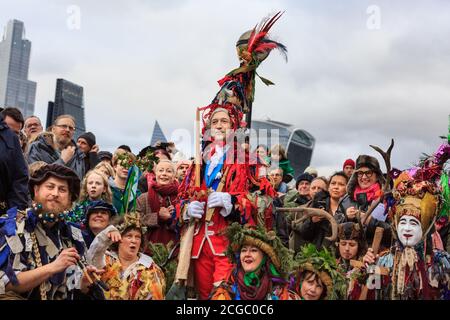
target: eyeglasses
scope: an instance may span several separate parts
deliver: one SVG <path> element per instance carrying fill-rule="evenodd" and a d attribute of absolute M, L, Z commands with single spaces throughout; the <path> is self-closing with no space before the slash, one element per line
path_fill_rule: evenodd
<path fill-rule="evenodd" d="M 357 176 L 358 178 L 362 178 L 365 174 L 367 178 L 371 178 L 373 174 L 373 171 L 372 170 L 368 170 L 366 171 L 359 171 L 357 172 Z"/>
<path fill-rule="evenodd" d="M 41 124 L 37 123 L 30 123 L 26 125 L 26 128 L 37 127 L 41 126 Z"/>
<path fill-rule="evenodd" d="M 74 127 L 67 125 L 56 125 L 57 127 L 67 130 L 71 131 L 75 131 L 75 127 Z"/>

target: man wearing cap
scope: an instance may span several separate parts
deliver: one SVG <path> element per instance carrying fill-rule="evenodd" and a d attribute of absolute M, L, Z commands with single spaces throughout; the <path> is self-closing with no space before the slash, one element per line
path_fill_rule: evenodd
<path fill-rule="evenodd" d="M 44 166 L 37 171 L 30 180 L 29 187 L 33 200 L 32 207 L 23 211 L 13 208 L 9 209 L 6 217 L 0 218 L 0 294 L 14 295 L 18 299 L 22 298 L 37 300 L 56 300 L 67 299 L 71 291 L 81 288 L 84 293 L 88 291 L 88 285 L 77 263 L 84 254 L 86 249 L 80 229 L 63 221 L 80 191 L 80 182 L 78 176 L 70 169 L 57 163 Z M 89 272 L 96 269 L 88 267 Z"/>
<path fill-rule="evenodd" d="M 103 231 L 107 226 L 111 224 L 111 220 L 117 213 L 116 209 L 110 204 L 101 200 L 96 201 L 92 201 L 88 207 L 87 206 L 86 220 L 84 224 L 87 227 L 82 231 L 83 237 L 87 247 L 89 248 L 96 235 Z"/>
<path fill-rule="evenodd" d="M 96 139 L 95 135 L 91 132 L 86 132 L 79 136 L 77 140 L 77 145 L 80 151 L 84 153 L 86 157 L 84 158 L 85 166 L 85 172 L 87 172 L 95 167 L 100 161 L 98 154 L 99 148 L 96 143 Z"/>
<path fill-rule="evenodd" d="M 346 159 L 343 165 L 343 170 L 344 172 L 350 180 L 350 178 L 355 168 L 355 164 L 354 160 L 350 159 Z"/>
<path fill-rule="evenodd" d="M 107 151 L 99 151 L 98 154 L 98 156 L 101 162 L 106 162 L 112 166 L 112 160 L 113 156 L 111 152 Z"/>
<path fill-rule="evenodd" d="M 85 167 L 85 159 L 86 155 L 79 149 L 73 139 L 75 128 L 75 119 L 70 115 L 61 115 L 55 119 L 53 126 L 52 124 L 51 134 L 47 133 L 43 133 L 37 137 L 35 141 L 29 146 L 29 152 L 27 158 L 28 163 L 31 164 L 37 161 L 43 161 L 49 164 L 54 163 L 63 165 L 73 170 L 81 180 L 87 171 Z"/>
<path fill-rule="evenodd" d="M 307 173 L 303 173 L 297 177 L 296 182 L 296 189 L 290 190 L 287 193 L 284 199 L 284 203 L 283 207 L 294 207 L 305 204 L 311 200 L 310 195 L 310 185 L 314 177 Z"/>
<path fill-rule="evenodd" d="M 8 208 L 17 207 L 20 209 L 24 209 L 29 205 L 28 184 L 28 169 L 21 149 L 19 140 L 17 136 L 7 125 L 3 120 L 3 118 L 0 114 L 0 215 L 4 214 Z"/>

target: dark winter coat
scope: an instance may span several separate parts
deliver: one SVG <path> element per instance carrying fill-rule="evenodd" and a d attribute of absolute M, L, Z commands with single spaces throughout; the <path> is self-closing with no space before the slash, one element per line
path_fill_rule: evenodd
<path fill-rule="evenodd" d="M 13 131 L 9 129 L 1 116 L 0 117 L 0 214 L 4 214 L 7 208 L 17 207 L 19 209 L 24 209 L 28 206 L 30 201 L 28 187 L 28 168 L 24 158 L 18 137 Z"/>
<path fill-rule="evenodd" d="M 73 140 L 72 143 L 76 149 L 73 157 L 66 163 L 61 159 L 61 153 L 56 149 L 45 139 L 43 135 L 41 135 L 30 145 L 27 160 L 30 165 L 31 164 L 37 161 L 42 161 L 48 163 L 55 163 L 63 165 L 73 170 L 81 180 L 84 176 L 86 172 L 85 164 L 85 160 L 86 156 L 81 150 L 77 148 L 75 143 Z"/>

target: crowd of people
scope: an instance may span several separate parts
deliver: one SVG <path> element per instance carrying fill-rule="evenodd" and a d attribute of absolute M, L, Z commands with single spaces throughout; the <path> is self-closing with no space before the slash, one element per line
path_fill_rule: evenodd
<path fill-rule="evenodd" d="M 101 151 L 94 134 L 87 132 L 74 139 L 76 123 L 72 115 L 60 115 L 49 128 L 44 129 L 39 118 L 34 116 L 24 119 L 18 108 L 8 107 L 0 112 L 0 299 L 75 300 L 154 300 L 171 299 L 226 300 L 409 300 L 450 298 L 450 222 L 450 188 L 448 176 L 449 142 L 444 142 L 435 153 L 417 162 L 416 166 L 400 170 L 391 167 L 390 158 L 394 140 L 387 151 L 373 147 L 382 156 L 386 169 L 384 173 L 376 156 L 363 154 L 336 164 L 336 172 L 326 178 L 311 166 L 296 174 L 282 145 L 253 145 L 238 136 L 246 133 L 253 98 L 257 67 L 274 48 L 286 53 L 286 47 L 268 37 L 267 32 L 282 14 L 278 13 L 240 37 L 236 45 L 241 65 L 219 81 L 220 89 L 209 106 L 197 109 L 197 118 L 202 124 L 199 128 L 195 157 L 186 159 L 173 143 L 160 142 L 146 147 L 136 154 L 126 145 L 121 145 L 113 152 Z"/>
<path fill-rule="evenodd" d="M 402 171 L 393 169 L 384 174 L 375 156 L 359 155 L 356 160 L 348 159 L 329 177 L 320 176 L 315 168 L 309 167 L 296 177 L 283 147 L 258 145 L 246 154 L 248 160 L 254 156 L 258 161 L 227 162 L 227 144 L 219 143 L 233 127 L 231 109 L 217 108 L 208 116 L 213 138 L 211 156 L 200 164 L 201 184 L 195 190 L 196 171 L 195 158 L 183 159 L 173 143 L 161 143 L 145 147 L 137 156 L 124 144 L 114 152 L 100 151 L 93 133 L 87 132 L 74 141 L 75 121 L 69 114 L 58 117 L 51 128 L 44 131 L 39 118 L 34 116 L 24 119 L 17 108 L 6 108 L 1 113 L 1 140 L 0 297 L 4 299 L 255 299 L 305 299 L 448 299 L 450 273 L 448 205 L 449 198 L 445 167 L 450 151 L 449 144 L 443 144 L 436 153 L 414 168 Z M 188 262 L 189 276 L 178 279 L 176 275 L 184 240 L 191 243 Z M 133 167 L 141 163 L 135 182 L 135 192 L 130 196 Z M 185 237 L 192 219 L 196 228 L 191 239 Z M 248 145 L 236 149 L 248 150 Z"/>

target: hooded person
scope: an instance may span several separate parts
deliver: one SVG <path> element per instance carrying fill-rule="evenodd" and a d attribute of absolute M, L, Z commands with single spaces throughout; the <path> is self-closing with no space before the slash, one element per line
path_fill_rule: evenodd
<path fill-rule="evenodd" d="M 88 293 L 88 285 L 87 280 L 77 263 L 84 255 L 86 248 L 80 229 L 65 221 L 73 202 L 78 197 L 80 186 L 80 181 L 76 173 L 67 167 L 57 164 L 46 164 L 36 171 L 30 180 L 29 187 L 33 202 L 32 207 L 22 211 L 13 208 L 7 211 L 7 217 L 0 217 L 0 241 L 2 245 L 0 251 L 0 294 L 5 294 L 4 290 L 14 292 L 23 298 L 35 300 L 58 300 L 70 298 L 79 288 L 84 293 Z"/>
<path fill-rule="evenodd" d="M 245 32 L 239 39 L 236 45 L 240 66 L 227 74 L 223 79 L 219 80 L 220 89 L 210 105 L 198 109 L 198 115 L 201 120 L 202 136 L 202 159 L 198 159 L 197 166 L 192 166 L 180 187 L 180 210 L 179 217 L 186 221 L 191 219 L 196 222 L 192 245 L 191 255 L 195 277 L 195 284 L 200 299 L 207 299 L 215 283 L 219 283 L 225 279 L 232 266 L 225 255 L 228 239 L 220 233 L 233 222 L 238 220 L 241 224 L 260 225 L 268 230 L 272 230 L 272 198 L 275 192 L 266 178 L 260 176 L 261 163 L 250 164 L 248 151 L 242 148 L 247 127 L 251 122 L 251 114 L 255 87 L 256 69 L 269 54 L 271 50 L 277 48 L 284 52 L 286 48 L 268 37 L 267 32 L 282 14 L 278 13 L 266 19 L 252 31 Z M 272 82 L 260 77 L 267 84 Z M 184 266 L 185 262 L 178 265 Z"/>
<path fill-rule="evenodd" d="M 434 222 L 441 217 L 447 217 L 450 213 L 448 209 L 449 195 L 448 175 L 443 169 L 444 164 L 450 157 L 450 144 L 443 144 L 436 153 L 421 162 L 418 166 L 402 172 L 394 181 L 393 198 L 395 202 L 390 211 L 393 221 L 393 228 L 397 240 L 387 253 L 382 255 L 377 259 L 370 249 L 364 258 L 364 262 L 386 268 L 390 270 L 390 285 L 384 288 L 381 298 L 397 300 L 411 300 L 450 299 L 450 267 L 450 256 L 448 252 L 439 249 L 434 246 L 432 238 Z"/>
<path fill-rule="evenodd" d="M 209 299 L 213 300 L 299 300 L 298 295 L 288 289 L 288 279 L 289 273 L 293 265 L 292 252 L 287 249 L 273 231 L 267 232 L 262 227 L 252 228 L 248 228 L 237 223 L 233 223 L 230 227 L 227 228 L 226 233 L 229 243 L 227 251 L 227 255 L 233 263 L 233 268 L 226 279 L 219 285 L 214 288 Z"/>
<path fill-rule="evenodd" d="M 107 285 L 108 289 L 105 293 L 106 300 L 164 300 L 165 296 L 164 294 L 166 285 L 164 273 L 151 257 L 143 253 L 144 242 L 143 237 L 146 232 L 146 228 L 141 221 L 139 213 L 135 212 L 128 212 L 124 216 L 118 217 L 114 224 L 110 225 L 97 235 L 91 245 L 87 254 L 87 261 L 95 267 L 106 270 L 101 276 L 101 280 Z"/>

